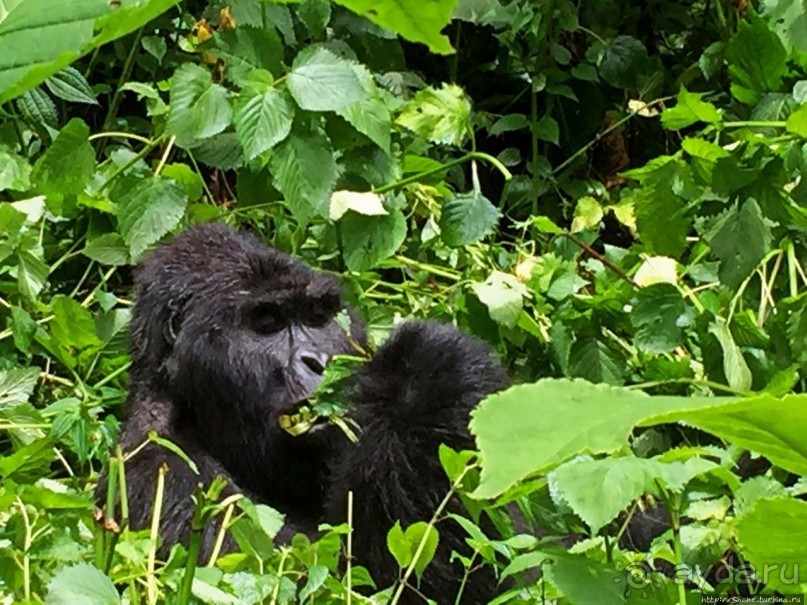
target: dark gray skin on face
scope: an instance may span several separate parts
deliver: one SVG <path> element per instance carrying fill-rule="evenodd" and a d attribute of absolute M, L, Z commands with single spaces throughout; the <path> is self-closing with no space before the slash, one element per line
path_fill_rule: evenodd
<path fill-rule="evenodd" d="M 280 540 L 299 530 L 314 535 L 319 522 L 343 522 L 347 491 L 354 492 L 354 554 L 382 587 L 395 582 L 398 567 L 386 548 L 386 533 L 398 519 L 405 525 L 429 518 L 450 487 L 437 455 L 441 442 L 459 450 L 474 445 L 467 430 L 469 412 L 486 395 L 507 386 L 506 375 L 485 345 L 450 326 L 427 322 L 407 322 L 396 329 L 374 357 L 355 377 L 350 412 L 363 429 L 358 445 L 350 443 L 336 426 L 294 438 L 278 427 L 278 417 L 312 395 L 329 360 L 338 353 L 355 353 L 351 342 L 364 342 L 364 327 L 354 317 L 349 338 L 334 319 L 343 309 L 338 281 L 270 248 L 255 237 L 218 225 L 204 225 L 190 229 L 146 258 L 136 273 L 136 301 L 131 329 L 132 355 L 131 387 L 120 442 L 125 452 L 139 447 L 151 430 L 174 442 L 198 464 L 199 476 L 171 451 L 152 443 L 140 450 L 126 465 L 131 527 L 146 528 L 150 522 L 157 469 L 168 464 L 161 528 L 164 555 L 174 542 L 187 542 L 194 507 L 190 497 L 197 483 L 207 484 L 218 475 L 228 479 L 227 493 L 241 492 L 286 514 L 287 522 Z M 463 569 L 449 560 L 452 550 L 468 554 L 463 529 L 449 521 L 438 525 L 441 546 L 420 585 L 420 591 L 441 603 L 454 600 Z M 489 573 L 473 573 L 463 593 L 468 602 L 484 602 L 495 593 L 495 580 Z M 201 557 L 209 557 L 218 527 L 206 527 Z M 406 592 L 402 603 L 422 602 L 415 592 Z M 107 500 L 104 480 L 98 489 L 98 502 Z M 449 510 L 462 510 L 455 501 Z M 229 537 L 225 547 L 236 547 Z"/>

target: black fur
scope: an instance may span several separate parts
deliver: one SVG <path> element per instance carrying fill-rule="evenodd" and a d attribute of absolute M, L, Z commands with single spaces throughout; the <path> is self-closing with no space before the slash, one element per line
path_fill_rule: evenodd
<path fill-rule="evenodd" d="M 217 224 L 194 227 L 157 250 L 143 262 L 136 275 L 136 298 L 132 327 L 132 384 L 120 442 L 125 452 L 135 449 L 152 429 L 177 444 L 199 465 L 200 478 L 167 449 L 149 444 L 127 463 L 130 522 L 137 529 L 150 523 L 155 476 L 160 464 L 169 464 L 161 531 L 165 545 L 187 541 L 193 506 L 189 496 L 198 482 L 207 483 L 219 474 L 229 479 L 229 491 L 240 491 L 285 513 L 289 531 L 314 532 L 321 521 L 344 521 L 347 490 L 354 491 L 354 554 L 380 585 L 390 585 L 398 576 L 397 565 L 385 546 L 387 531 L 398 519 L 405 525 L 430 518 L 450 486 L 436 455 L 441 442 L 458 449 L 472 446 L 467 429 L 469 411 L 486 395 L 506 386 L 507 376 L 482 343 L 447 325 L 411 321 L 400 326 L 356 377 L 352 414 L 363 430 L 358 445 L 350 444 L 335 426 L 295 438 L 278 428 L 279 413 L 312 393 L 326 361 L 336 353 L 351 352 L 349 340 L 333 319 L 342 307 L 337 280 L 264 245 L 259 239 Z M 464 551 L 464 532 L 450 520 L 439 524 L 440 547 L 418 590 L 440 603 L 454 600 L 462 569 L 449 561 L 451 550 Z M 481 602 L 493 593 L 492 578 L 474 573 L 465 593 L 469 602 Z M 207 528 L 201 556 L 210 554 L 217 527 Z M 354 321 L 352 340 L 363 340 L 363 326 Z M 403 602 L 423 602 L 411 590 Z M 99 500 L 106 493 L 103 483 L 99 488 Z"/>

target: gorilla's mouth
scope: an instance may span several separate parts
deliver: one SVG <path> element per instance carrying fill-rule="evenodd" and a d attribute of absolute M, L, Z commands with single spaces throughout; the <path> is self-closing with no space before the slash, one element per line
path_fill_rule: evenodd
<path fill-rule="evenodd" d="M 296 437 L 310 432 L 314 432 L 324 427 L 328 424 L 328 417 L 319 415 L 312 409 L 310 399 L 305 399 L 282 411 L 278 417 L 278 423 L 279 427 L 291 435 Z"/>

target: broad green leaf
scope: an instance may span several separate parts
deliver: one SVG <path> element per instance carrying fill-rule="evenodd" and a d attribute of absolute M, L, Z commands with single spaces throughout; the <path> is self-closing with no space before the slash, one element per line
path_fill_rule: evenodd
<path fill-rule="evenodd" d="M 337 0 L 338 3 L 384 28 L 393 31 L 409 41 L 422 43 L 428 46 L 431 51 L 440 54 L 452 54 L 454 51 L 449 42 L 448 38 L 439 32 L 448 24 L 457 5 L 457 0 L 430 0 L 426 2 L 413 3 L 407 0 Z"/>
<path fill-rule="evenodd" d="M 585 196 L 579 199 L 575 207 L 574 215 L 571 228 L 571 233 L 577 233 L 586 229 L 591 229 L 598 228 L 604 216 L 604 212 L 599 202 L 591 196 Z"/>
<path fill-rule="evenodd" d="M 40 126 L 45 130 L 58 128 L 59 117 L 55 104 L 48 94 L 39 87 L 35 87 L 27 91 L 19 98 L 15 102 L 17 108 L 22 117 L 28 122 Z"/>
<path fill-rule="evenodd" d="M 507 327 L 512 327 L 516 324 L 523 306 L 523 300 L 527 293 L 527 288 L 513 275 L 494 270 L 484 283 L 477 283 L 472 285 L 473 290 L 480 300 L 488 309 L 489 314 L 494 321 Z"/>
<path fill-rule="evenodd" d="M 635 198 L 635 209 L 637 230 L 641 239 L 651 253 L 676 258 L 682 253 L 686 246 L 686 237 L 692 223 L 686 213 L 687 209 L 685 203 L 677 196 L 668 189 L 662 189 L 655 187 L 649 187 L 638 191 Z"/>
<path fill-rule="evenodd" d="M 681 421 L 713 434 L 737 446 L 764 456 L 774 464 L 790 472 L 802 475 L 807 474 L 807 442 L 803 439 L 807 426 L 807 417 L 804 413 L 807 395 L 802 394 L 776 398 L 768 393 L 739 400 L 726 400 L 720 405 L 700 407 L 694 404 L 703 400 L 691 398 L 693 404 L 691 409 L 654 415 L 639 423 L 644 427 L 666 422 Z"/>
<path fill-rule="evenodd" d="M 329 139 L 319 132 L 307 133 L 299 133 L 295 131 L 273 150 L 269 160 L 269 164 L 276 187 L 282 192 L 289 207 L 296 218 L 301 221 L 308 221 L 311 217 L 326 215 L 328 202 L 337 178 L 337 168 Z"/>
<path fill-rule="evenodd" d="M 205 69 L 192 63 L 184 63 L 175 71 L 170 93 L 170 111 L 166 128 L 167 134 L 176 136 L 177 144 L 183 147 L 191 147 L 201 139 L 206 139 L 221 132 L 230 124 L 231 112 L 226 89 L 219 85 L 213 83 L 210 73 Z"/>
<path fill-rule="evenodd" d="M 174 181 L 157 177 L 142 179 L 118 201 L 118 219 L 119 229 L 129 247 L 132 258 L 137 259 L 150 246 L 176 227 L 184 214 L 187 203 L 182 187 Z"/>
<path fill-rule="evenodd" d="M 381 216 L 366 216 L 355 213 L 349 213 L 344 216 L 339 224 L 341 231 L 345 263 L 350 271 L 368 271 L 395 253 L 404 241 L 407 229 L 405 217 L 400 210 L 392 210 L 389 214 Z"/>
<path fill-rule="evenodd" d="M 807 582 L 807 503 L 797 499 L 780 497 L 760 500 L 748 512 L 737 519 L 736 530 L 737 541 L 742 548 L 743 557 L 753 565 L 765 583 L 766 589 L 792 594 L 798 585 Z"/>
<path fill-rule="evenodd" d="M 492 136 L 495 136 L 507 132 L 515 131 L 527 128 L 529 127 L 529 122 L 524 114 L 508 114 L 500 118 L 490 127 L 489 132 Z"/>
<path fill-rule="evenodd" d="M 314 38 L 321 37 L 331 17 L 332 10 L 330 0 L 303 0 L 300 5 L 297 12 L 300 19 Z"/>
<path fill-rule="evenodd" d="M 771 241 L 771 229 L 763 217 L 759 206 L 754 199 L 748 199 L 740 207 L 736 205 L 719 218 L 714 227 L 709 242 L 712 252 L 720 259 L 720 281 L 735 290 L 756 267 L 770 249 Z"/>
<path fill-rule="evenodd" d="M 294 113 L 294 109 L 282 91 L 275 89 L 271 89 L 267 92 L 250 95 L 244 95 L 237 100 L 235 106 L 234 125 L 240 141 L 244 149 L 245 156 L 248 161 L 275 146 L 290 134 Z"/>
<path fill-rule="evenodd" d="M 120 599 L 118 592 L 113 583 L 104 573 L 97 568 L 87 563 L 82 563 L 69 567 L 64 567 L 54 575 L 49 584 L 45 598 L 45 605 L 74 605 L 78 603 L 85 605 L 119 605 Z"/>
<path fill-rule="evenodd" d="M 585 379 L 595 383 L 604 383 L 614 385 L 621 385 L 624 381 L 624 369 L 626 362 L 624 355 L 613 346 L 599 338 L 595 336 L 587 336 L 579 338 L 572 344 L 568 371 L 570 376 Z"/>
<path fill-rule="evenodd" d="M 678 263 L 672 258 L 660 256 L 646 258 L 633 277 L 633 281 L 640 287 L 645 287 L 660 283 L 677 284 L 678 280 Z"/>
<path fill-rule="evenodd" d="M 765 21 L 751 12 L 750 21 L 740 20 L 738 33 L 728 42 L 726 53 L 730 74 L 734 82 L 731 90 L 735 97 L 742 102 L 752 105 L 759 100 L 761 93 L 779 90 L 783 78 L 787 72 L 786 60 L 787 53 L 778 36 L 769 29 Z"/>
<path fill-rule="evenodd" d="M 97 237 L 89 241 L 82 251 L 85 256 L 102 264 L 107 265 L 119 266 L 127 264 L 129 259 L 129 248 L 122 236 L 116 233 L 109 233 Z"/>
<path fill-rule="evenodd" d="M 240 25 L 235 28 L 217 31 L 213 37 L 203 43 L 200 47 L 225 61 L 226 76 L 236 83 L 243 84 L 253 70 L 263 69 L 268 71 L 277 78 L 282 72 L 283 47 L 277 34 L 273 28 L 259 28 L 248 25 Z"/>
<path fill-rule="evenodd" d="M 390 113 L 385 104 L 379 98 L 374 97 L 355 103 L 336 112 L 359 132 L 366 136 L 386 153 L 390 153 L 392 123 Z"/>
<path fill-rule="evenodd" d="M 106 0 L 72 0 L 68 2 L 53 2 L 49 0 L 21 0 L 4 11 L 0 11 L 0 48 L 6 49 L 0 55 L 0 104 L 20 95 L 66 67 L 76 59 L 97 47 L 135 30 L 176 4 L 179 0 L 123 0 L 113 3 Z"/>
<path fill-rule="evenodd" d="M 411 524 L 404 532 L 399 521 L 390 529 L 387 535 L 387 548 L 393 555 L 400 568 L 404 569 L 411 565 L 414 559 L 421 542 L 425 541 L 419 557 L 414 564 L 414 570 L 419 577 L 433 558 L 439 542 L 439 536 L 436 528 L 422 521 Z"/>
<path fill-rule="evenodd" d="M 463 90 L 455 84 L 445 84 L 439 89 L 431 87 L 419 91 L 405 107 L 396 120 L 397 124 L 432 142 L 456 146 L 461 146 L 469 133 L 469 119 L 471 106 Z"/>
<path fill-rule="evenodd" d="M 204 184 L 201 176 L 189 166 L 183 163 L 174 163 L 165 165 L 161 173 L 162 177 L 174 180 L 182 186 L 186 194 L 191 201 L 197 201 L 202 197 L 204 190 Z"/>
<path fill-rule="evenodd" d="M 96 105 L 98 104 L 95 96 L 89 84 L 82 74 L 76 69 L 72 67 L 68 67 L 63 70 L 55 74 L 46 80 L 45 84 L 49 91 L 56 96 L 67 101 Z"/>
<path fill-rule="evenodd" d="M 658 486 L 678 492 L 682 491 L 688 482 L 716 467 L 715 463 L 696 458 L 685 461 L 666 462 L 658 459 L 647 459 L 627 456 L 594 460 L 572 460 L 560 466 L 550 474 L 549 479 L 553 489 L 557 488 L 559 495 L 570 504 L 575 513 L 588 525 L 594 534 L 613 520 L 623 510 L 644 493 L 659 494 Z"/>
<path fill-rule="evenodd" d="M 25 191 L 30 188 L 30 183 L 31 167 L 26 159 L 0 146 L 0 191 L 8 190 Z"/>
<path fill-rule="evenodd" d="M 501 215 L 500 211 L 479 191 L 475 190 L 468 193 L 460 194 L 447 199 L 443 204 L 440 219 L 441 237 L 450 246 L 460 246 L 470 244 L 478 241 L 490 234 L 498 222 Z"/>
<path fill-rule="evenodd" d="M 785 47 L 792 52 L 801 53 L 807 53 L 807 3 L 803 0 L 766 0 L 760 7 L 762 15 L 767 22 L 769 27 L 778 34 Z"/>
<path fill-rule="evenodd" d="M 5 370 L 0 370 L 0 409 L 10 407 L 11 405 L 28 401 L 39 379 L 40 369 L 37 367 L 29 367 L 27 368 L 16 368 Z"/>
<path fill-rule="evenodd" d="M 603 81 L 618 88 L 627 89 L 635 88 L 637 84 L 637 75 L 645 71 L 645 67 L 648 60 L 647 50 L 643 43 L 634 37 L 621 35 L 616 37 L 610 45 L 604 50 L 598 64 L 599 74 Z"/>
<path fill-rule="evenodd" d="M 61 130 L 51 145 L 35 164 L 32 177 L 39 191 L 47 195 L 68 195 L 81 193 L 92 177 L 95 169 L 95 152 L 88 140 L 90 128 L 81 120 L 75 117 Z"/>
<path fill-rule="evenodd" d="M 787 130 L 807 139 L 807 104 L 805 104 L 790 115 L 786 123 Z"/>
<path fill-rule="evenodd" d="M 559 135 L 560 131 L 557 121 L 549 115 L 545 115 L 535 124 L 535 135 L 538 139 L 550 142 L 556 145 L 559 145 Z"/>
<path fill-rule="evenodd" d="M 18 287 L 20 292 L 27 300 L 31 302 L 35 301 L 46 283 L 50 268 L 43 260 L 41 250 L 26 249 L 19 251 L 17 257 L 18 265 L 17 269 L 18 279 Z"/>
<path fill-rule="evenodd" d="M 706 406 L 716 406 L 723 400 L 716 398 L 650 397 L 640 392 L 600 384 L 596 385 L 580 380 L 545 379 L 530 385 L 519 385 L 488 397 L 473 411 L 470 426 L 483 460 L 481 483 L 473 495 L 478 498 L 493 498 L 526 477 L 551 468 L 581 452 L 595 454 L 609 454 L 626 447 L 629 434 L 636 424 L 657 414 Z"/>
<path fill-rule="evenodd" d="M 353 104 L 366 100 L 368 95 L 355 69 L 355 63 L 338 56 L 326 48 L 318 46 L 306 47 L 298 54 L 293 63 L 292 69 L 287 78 L 288 89 L 296 102 L 303 109 L 311 111 L 337 111 L 342 110 Z"/>
<path fill-rule="evenodd" d="M 384 208 L 382 199 L 380 195 L 372 192 L 357 192 L 342 190 L 336 192 L 332 195 L 329 210 L 329 216 L 332 221 L 337 221 L 347 212 L 351 210 L 360 214 L 371 216 L 385 215 L 389 212 Z"/>
<path fill-rule="evenodd" d="M 30 348 L 37 330 L 38 325 L 27 311 L 17 305 L 11 308 L 11 325 L 12 333 L 15 345 L 19 350 L 26 354 L 30 353 Z M 0 403 L 1 408 L 3 403 Z"/>
<path fill-rule="evenodd" d="M 53 298 L 51 308 L 54 318 L 50 324 L 53 336 L 64 347 L 70 349 L 81 349 L 98 346 L 102 344 L 96 333 L 94 320 L 91 313 L 78 302 L 64 295 L 58 295 Z"/>
<path fill-rule="evenodd" d="M 393 556 L 398 564 L 399 568 L 404 569 L 408 566 L 412 559 L 412 554 L 399 520 L 395 524 L 387 533 L 387 547 L 389 551 Z"/>
<path fill-rule="evenodd" d="M 682 87 L 678 95 L 676 105 L 669 109 L 664 110 L 661 117 L 662 123 L 668 130 L 680 130 L 698 122 L 704 122 L 710 124 L 715 124 L 721 121 L 721 112 L 711 103 L 702 100 L 703 94 L 692 93 Z"/>
<path fill-rule="evenodd" d="M 308 579 L 305 585 L 301 588 L 298 596 L 299 602 L 304 602 L 317 592 L 323 585 L 329 574 L 329 568 L 323 565 L 313 565 L 308 568 L 307 573 Z M 242 602 L 239 599 L 237 603 Z"/>
<path fill-rule="evenodd" d="M 658 283 L 639 290 L 632 302 L 632 309 L 630 315 L 631 322 L 635 330 L 635 343 L 639 348 L 652 353 L 665 353 L 671 351 L 683 342 L 683 328 L 687 322 L 685 316 L 687 309 L 687 305 L 677 288 L 673 285 L 666 283 Z"/>

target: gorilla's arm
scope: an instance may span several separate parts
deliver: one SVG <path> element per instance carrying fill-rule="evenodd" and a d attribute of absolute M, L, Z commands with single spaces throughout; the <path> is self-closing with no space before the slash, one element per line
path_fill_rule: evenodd
<path fill-rule="evenodd" d="M 507 386 L 507 375 L 484 344 L 448 325 L 425 322 L 409 322 L 399 326 L 357 377 L 353 414 L 363 431 L 357 447 L 347 449 L 334 469 L 329 509 L 334 518 L 343 518 L 347 491 L 354 492 L 353 549 L 360 563 L 371 564 L 372 577 L 382 585 L 390 585 L 398 576 L 398 567 L 386 547 L 386 531 L 399 519 L 404 526 L 417 521 L 429 520 L 451 486 L 438 458 L 439 444 L 444 443 L 455 449 L 467 449 L 473 446 L 468 430 L 469 413 L 482 398 Z M 437 555 L 425 574 L 419 589 L 433 598 L 457 593 L 462 568 L 449 563 L 451 550 L 465 551 L 464 532 L 450 520 L 438 525 L 440 544 Z M 473 582 L 473 586 L 484 593 L 489 587 L 483 582 Z M 467 594 L 468 602 L 476 602 L 473 595 Z"/>

